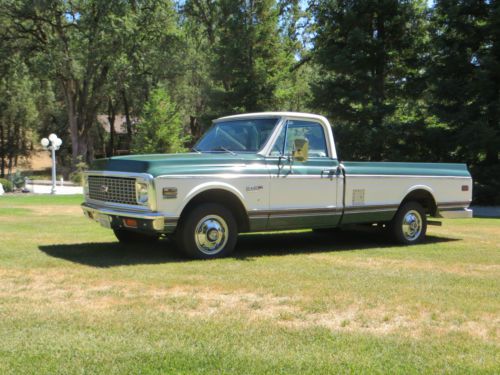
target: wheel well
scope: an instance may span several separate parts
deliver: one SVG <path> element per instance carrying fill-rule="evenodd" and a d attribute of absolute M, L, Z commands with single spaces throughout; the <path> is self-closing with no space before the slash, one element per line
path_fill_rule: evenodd
<path fill-rule="evenodd" d="M 228 191 L 221 189 L 212 189 L 200 193 L 190 200 L 183 210 L 180 217 L 181 222 L 191 210 L 198 205 L 204 203 L 217 203 L 223 205 L 233 213 L 237 222 L 239 232 L 247 232 L 249 229 L 249 220 L 246 209 L 239 198 L 234 194 Z"/>
<path fill-rule="evenodd" d="M 426 213 L 432 216 L 436 215 L 437 206 L 434 198 L 432 194 L 426 190 L 422 189 L 418 189 L 409 193 L 403 200 L 401 205 L 407 202 L 412 201 L 420 203 L 424 208 Z"/>

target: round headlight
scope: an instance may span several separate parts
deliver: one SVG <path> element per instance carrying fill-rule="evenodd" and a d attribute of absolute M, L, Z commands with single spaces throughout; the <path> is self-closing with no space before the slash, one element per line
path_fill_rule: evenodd
<path fill-rule="evenodd" d="M 137 183 L 136 186 L 136 190 L 137 202 L 140 204 L 146 204 L 148 201 L 148 188 L 147 184 L 143 183 Z"/>

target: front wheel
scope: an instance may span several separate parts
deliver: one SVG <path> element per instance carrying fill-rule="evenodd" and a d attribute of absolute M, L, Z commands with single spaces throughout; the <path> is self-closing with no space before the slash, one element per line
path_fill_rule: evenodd
<path fill-rule="evenodd" d="M 190 211 L 180 224 L 177 230 L 176 237 L 178 245 L 188 257 L 199 259 L 211 259 L 225 256 L 229 254 L 233 251 L 236 244 L 238 230 L 236 221 L 233 214 L 225 207 L 221 205 L 212 203 L 204 203 Z"/>
<path fill-rule="evenodd" d="M 424 208 L 418 202 L 409 202 L 402 205 L 397 212 L 391 224 L 392 237 L 399 243 L 408 245 L 420 243 L 425 238 L 427 226 L 427 220 Z"/>

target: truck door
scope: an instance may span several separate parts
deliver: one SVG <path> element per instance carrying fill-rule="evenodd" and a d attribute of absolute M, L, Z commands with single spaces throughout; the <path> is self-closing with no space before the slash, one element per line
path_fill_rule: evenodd
<path fill-rule="evenodd" d="M 282 229 L 305 228 L 334 227 L 340 222 L 342 202 L 341 195 L 343 191 L 339 189 L 341 177 L 338 160 L 331 157 L 323 125 L 318 122 L 307 120 L 287 120 L 283 124 L 278 137 L 266 160 L 271 178 L 270 183 L 270 194 L 269 217 L 268 225 L 269 229 Z M 297 144 L 306 141 L 308 148 L 307 159 L 298 161 L 293 155 Z"/>

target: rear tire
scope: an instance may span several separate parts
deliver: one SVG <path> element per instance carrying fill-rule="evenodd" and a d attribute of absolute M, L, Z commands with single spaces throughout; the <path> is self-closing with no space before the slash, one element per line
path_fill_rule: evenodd
<path fill-rule="evenodd" d="M 212 259 L 226 256 L 234 250 L 236 244 L 238 231 L 237 223 L 231 211 L 222 205 L 213 203 L 204 203 L 188 212 L 186 217 L 181 222 L 176 232 L 176 238 L 178 246 L 188 257 L 198 259 Z"/>
<path fill-rule="evenodd" d="M 142 233 L 121 229 L 113 229 L 114 233 L 116 237 L 121 244 L 142 243 L 153 243 L 159 241 L 159 235 Z"/>
<path fill-rule="evenodd" d="M 416 202 L 406 202 L 398 210 L 390 225 L 390 231 L 393 239 L 400 244 L 410 245 L 417 244 L 423 241 L 426 235 L 427 223 L 426 213 L 422 205 Z"/>

